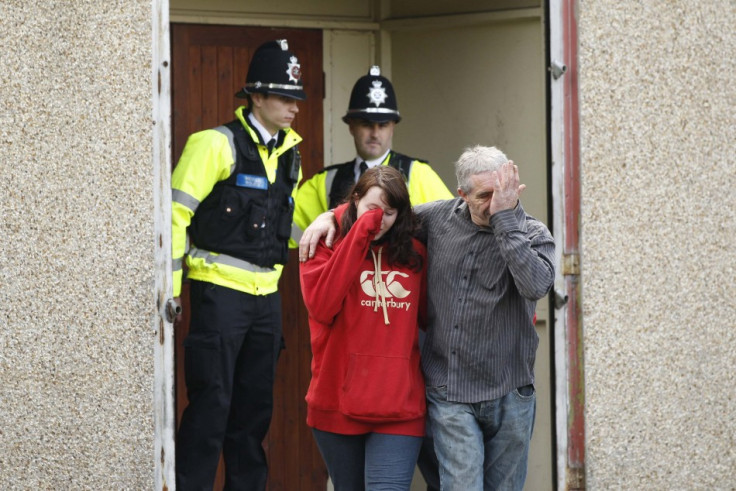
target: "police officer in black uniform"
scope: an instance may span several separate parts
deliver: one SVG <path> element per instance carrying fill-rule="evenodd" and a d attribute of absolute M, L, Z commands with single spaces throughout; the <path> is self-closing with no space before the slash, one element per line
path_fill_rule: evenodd
<path fill-rule="evenodd" d="M 253 55 L 244 88 L 235 95 L 249 101 L 235 111 L 235 121 L 190 135 L 172 178 L 172 249 L 175 298 L 181 293 L 182 263 L 186 255 L 190 285 L 191 325 L 184 343 L 186 384 L 189 403 L 182 416 L 176 444 L 177 488 L 185 490 L 212 489 L 220 455 L 225 454 L 225 489 L 265 490 L 268 470 L 262 443 L 271 422 L 276 364 L 282 343 L 281 302 L 277 284 L 287 256 L 296 186 L 301 177 L 298 144 L 302 138 L 289 127 L 298 112 L 297 101 L 304 99 L 300 64 L 284 39 L 263 44 Z"/>

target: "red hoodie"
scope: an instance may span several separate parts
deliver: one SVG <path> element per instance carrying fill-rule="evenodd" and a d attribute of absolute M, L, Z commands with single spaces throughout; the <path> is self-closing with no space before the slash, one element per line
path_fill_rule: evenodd
<path fill-rule="evenodd" d="M 426 306 L 426 248 L 414 239 L 414 247 L 423 259 L 423 268 L 419 273 L 405 266 L 389 265 L 385 253 L 370 243 L 380 229 L 382 209 L 367 211 L 358 219 L 345 237 L 336 241 L 332 250 L 321 241 L 313 259 L 301 264 L 301 280 L 302 292 L 309 315 L 312 351 L 312 377 L 306 397 L 308 407 L 307 424 L 320 430 L 343 434 L 360 434 L 372 432 L 423 437 L 425 424 L 425 388 L 420 366 L 420 355 L 418 345 L 418 327 L 424 321 Z M 346 210 L 344 206 L 336 209 L 336 218 Z M 375 285 L 379 272 L 383 285 Z"/>

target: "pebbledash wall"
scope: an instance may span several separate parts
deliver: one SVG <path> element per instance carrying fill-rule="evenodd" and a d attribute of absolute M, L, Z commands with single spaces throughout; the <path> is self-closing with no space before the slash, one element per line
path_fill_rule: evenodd
<path fill-rule="evenodd" d="M 152 6 L 150 0 L 76 1 L 4 0 L 0 3 L 0 201 L 0 422 L 0 489 L 150 489 L 154 483 L 153 362 L 155 304 L 154 293 L 154 237 L 152 139 Z"/>
<path fill-rule="evenodd" d="M 155 304 L 154 177 L 152 115 L 152 18 L 159 1 L 4 1 L 0 3 L 0 198 L 0 489 L 151 489 L 154 483 L 154 352 L 157 309 Z M 736 234 L 736 83 L 736 5 L 732 0 L 668 1 L 578 1 L 579 67 L 579 77 L 582 192 L 582 317 L 584 336 L 587 489 L 732 489 L 736 484 L 736 250 L 732 239 Z"/>
<path fill-rule="evenodd" d="M 736 213 L 736 3 L 732 0 L 690 1 L 632 1 L 598 0 L 578 2 L 580 115 L 582 180 L 582 316 L 584 336 L 587 489 L 736 489 Z"/>

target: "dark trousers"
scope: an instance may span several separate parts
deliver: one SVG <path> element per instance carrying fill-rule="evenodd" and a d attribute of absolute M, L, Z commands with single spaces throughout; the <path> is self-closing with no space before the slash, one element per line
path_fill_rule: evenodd
<path fill-rule="evenodd" d="M 434 440 L 432 434 L 431 423 L 429 417 L 427 417 L 426 433 L 423 439 L 422 444 L 418 458 L 417 465 L 424 479 L 427 486 L 427 491 L 440 491 L 439 465 L 437 456 L 434 449 Z M 419 334 L 419 340 L 420 348 L 423 346 L 426 335 L 424 331 L 420 329 Z"/>
<path fill-rule="evenodd" d="M 224 456 L 226 471 L 225 490 L 265 490 L 268 471 L 265 453 L 262 444 L 271 422 L 273 399 L 273 387 L 276 364 L 281 346 L 281 302 L 279 293 L 263 296 L 255 296 L 205 282 L 191 281 L 190 290 L 191 320 L 190 331 L 184 342 L 185 352 L 185 374 L 189 403 L 182 416 L 176 443 L 176 462 L 177 488 L 183 490 L 211 490 L 221 451 Z"/>
<path fill-rule="evenodd" d="M 440 491 L 439 464 L 434 448 L 434 441 L 429 431 L 423 439 L 417 462 L 417 465 L 427 486 L 427 491 Z M 430 426 L 428 417 L 427 420 L 428 432 Z"/>

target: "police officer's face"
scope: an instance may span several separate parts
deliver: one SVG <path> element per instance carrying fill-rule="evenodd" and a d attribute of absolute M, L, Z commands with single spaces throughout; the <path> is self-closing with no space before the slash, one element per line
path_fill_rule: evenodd
<path fill-rule="evenodd" d="M 380 157 L 391 148 L 395 122 L 392 121 L 380 123 L 376 123 L 364 120 L 354 119 L 349 121 L 349 130 L 354 139 L 356 150 L 359 156 L 364 160 L 372 160 Z"/>
<path fill-rule="evenodd" d="M 289 128 L 299 111 L 296 99 L 274 94 L 267 95 L 256 93 L 251 96 L 253 103 L 252 113 L 258 120 L 273 136 L 278 130 Z"/>

